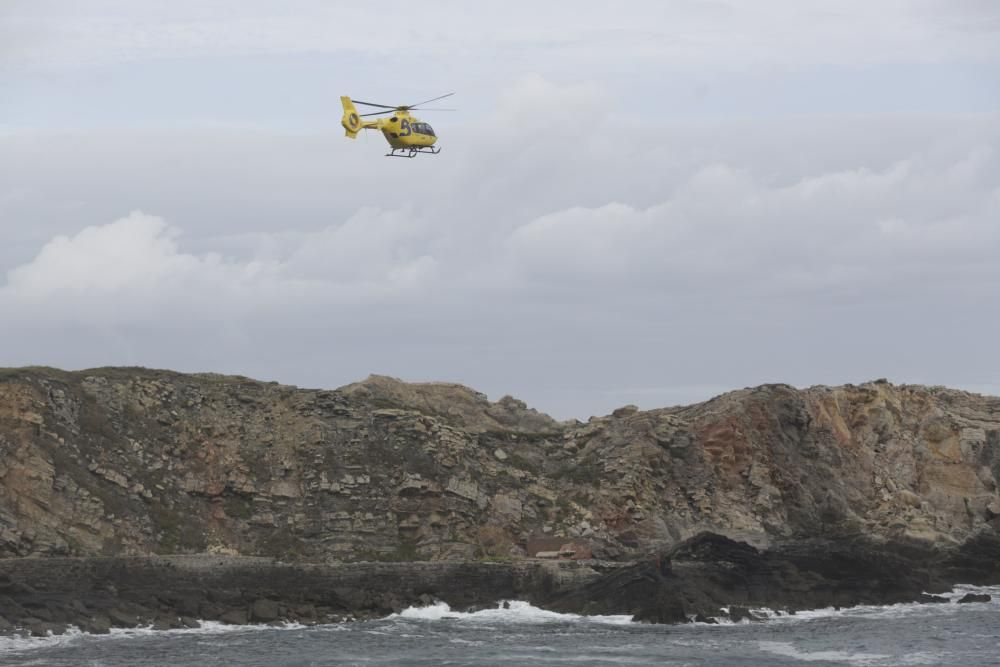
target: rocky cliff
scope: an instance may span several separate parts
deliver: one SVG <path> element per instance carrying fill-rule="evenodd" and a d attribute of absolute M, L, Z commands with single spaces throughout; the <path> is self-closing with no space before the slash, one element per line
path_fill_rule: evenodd
<path fill-rule="evenodd" d="M 953 545 L 1000 526 L 1000 399 L 940 388 L 871 383 L 858 386 L 794 388 L 777 384 L 736 391 L 694 406 L 645 411 L 627 407 L 585 423 L 556 421 L 507 396 L 496 403 L 465 387 L 449 384 L 408 384 L 380 376 L 332 391 L 309 390 L 235 377 L 188 375 L 140 369 L 104 369 L 72 373 L 34 368 L 0 371 L 0 556 L 115 556 L 214 552 L 302 561 L 508 558 L 523 555 L 530 536 L 543 535 L 586 541 L 599 557 L 622 558 L 667 548 L 704 530 L 763 546 L 791 538 L 863 534 Z"/>

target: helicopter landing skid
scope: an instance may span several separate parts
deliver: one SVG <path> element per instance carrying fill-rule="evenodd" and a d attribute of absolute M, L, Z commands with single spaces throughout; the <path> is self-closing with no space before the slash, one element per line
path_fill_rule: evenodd
<path fill-rule="evenodd" d="M 384 155 L 387 157 L 392 157 L 413 158 L 417 153 L 430 154 L 437 154 L 441 152 L 440 148 L 435 149 L 433 146 L 426 146 L 424 147 L 405 148 L 395 149 L 391 149 L 390 153 Z"/>

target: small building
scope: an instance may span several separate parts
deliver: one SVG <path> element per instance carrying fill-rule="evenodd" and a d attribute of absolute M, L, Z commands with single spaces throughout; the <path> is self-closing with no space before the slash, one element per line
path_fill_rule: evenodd
<path fill-rule="evenodd" d="M 525 549 L 528 557 L 550 559 L 577 560 L 589 559 L 593 557 L 591 545 L 585 540 L 554 536 L 535 536 L 528 539 Z"/>

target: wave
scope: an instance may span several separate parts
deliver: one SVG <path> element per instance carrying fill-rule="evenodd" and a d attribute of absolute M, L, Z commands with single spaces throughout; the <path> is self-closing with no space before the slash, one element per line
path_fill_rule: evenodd
<path fill-rule="evenodd" d="M 799 650 L 791 642 L 760 641 L 757 646 L 765 652 L 806 662 L 818 661 L 865 664 L 887 660 L 894 656 L 885 654 L 863 653 L 851 653 L 844 651 L 807 651 Z"/>
<path fill-rule="evenodd" d="M 230 625 L 215 621 L 200 621 L 200 628 L 182 628 L 166 630 L 154 630 L 151 625 L 132 628 L 111 628 L 108 634 L 97 635 L 84 632 L 75 626 L 68 626 L 63 634 L 50 634 L 44 637 L 35 637 L 15 635 L 7 636 L 0 636 L 0 656 L 25 652 L 45 648 L 54 648 L 84 641 L 126 640 L 139 637 L 154 635 L 158 636 L 178 634 L 189 635 L 216 635 L 246 633 L 267 630 L 304 629 L 310 626 L 290 622 L 280 626 L 246 625 Z"/>
<path fill-rule="evenodd" d="M 452 610 L 448 604 L 441 602 L 425 607 L 411 607 L 389 617 L 402 619 L 432 621 L 444 619 L 475 623 L 537 624 L 550 623 L 583 622 L 618 625 L 632 624 L 634 618 L 630 615 L 593 615 L 589 616 L 555 612 L 542 609 L 523 601 L 511 600 L 498 603 L 497 607 L 473 612 L 461 612 Z"/>
<path fill-rule="evenodd" d="M 454 611 L 444 602 L 424 607 L 410 607 L 383 620 L 430 621 L 449 620 L 472 624 L 533 625 L 577 622 L 612 625 L 629 625 L 635 623 L 630 615 L 583 615 L 553 612 L 536 607 L 524 601 L 511 600 L 501 602 L 494 608 L 471 612 Z M 798 623 L 839 617 L 883 619 L 919 615 L 956 614 L 983 609 L 983 603 L 968 605 L 955 603 L 967 593 L 990 594 L 992 599 L 987 608 L 1000 611 L 1000 586 L 981 586 L 961 585 L 942 595 L 950 603 L 934 604 L 909 603 L 884 606 L 860 606 L 837 609 L 829 608 L 800 611 L 793 614 L 766 608 L 750 609 L 753 614 L 772 623 Z M 52 648 L 83 641 L 125 640 L 155 634 L 215 635 L 288 630 L 343 631 L 348 629 L 342 624 L 310 626 L 290 622 L 280 626 L 248 625 L 229 625 L 214 621 L 201 621 L 200 628 L 164 630 L 153 630 L 151 626 L 130 629 L 112 628 L 108 635 L 91 635 L 71 626 L 62 634 L 39 638 L 20 636 L 0 636 L 0 656 L 45 648 Z M 736 624 L 724 617 L 719 617 L 717 625 L 698 625 L 722 629 Z M 818 657 L 814 660 L 825 660 L 833 658 Z"/>
<path fill-rule="evenodd" d="M 918 615 L 956 614 L 968 610 L 983 610 L 983 604 L 987 604 L 991 609 L 1000 610 L 1000 586 L 987 586 L 957 585 L 951 591 L 934 594 L 947 599 L 948 603 L 900 603 L 892 605 L 862 605 L 838 608 L 830 607 L 798 611 L 793 614 L 765 607 L 749 608 L 750 612 L 760 619 L 780 623 L 793 623 L 832 618 L 859 618 L 884 619 Z M 989 603 L 979 603 L 972 605 L 956 604 L 959 599 L 969 593 L 990 595 L 992 599 Z M 753 623 L 745 619 L 735 624 L 724 616 L 715 618 L 719 626 Z M 728 608 L 723 607 L 722 611 L 728 614 Z"/>

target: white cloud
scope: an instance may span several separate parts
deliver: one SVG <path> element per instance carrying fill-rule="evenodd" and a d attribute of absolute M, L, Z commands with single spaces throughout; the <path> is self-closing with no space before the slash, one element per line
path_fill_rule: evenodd
<path fill-rule="evenodd" d="M 504 181 L 485 207 L 474 202 L 482 193 L 454 193 L 461 201 L 410 203 L 395 209 L 361 208 L 341 222 L 311 231 L 290 229 L 254 233 L 250 244 L 222 236 L 198 253 L 181 250 L 182 233 L 161 219 L 138 212 L 105 225 L 88 227 L 71 236 L 60 235 L 45 244 L 32 261 L 10 271 L 0 297 L 37 306 L 61 301 L 111 303 L 114 317 L 129 318 L 122 298 L 139 295 L 145 305 L 190 294 L 193 303 L 223 302 L 247 317 L 292 303 L 361 304 L 374 299 L 425 299 L 447 285 L 448 293 L 472 304 L 480 289 L 513 301 L 541 287 L 564 286 L 569 301 L 587 301 L 592 289 L 629 289 L 663 296 L 724 291 L 768 295 L 843 289 L 863 291 L 876 282 L 879 291 L 904 292 L 917 282 L 934 281 L 943 289 L 972 280 L 980 287 L 997 283 L 1000 273 L 992 260 L 1000 242 L 1000 159 L 990 147 L 976 147 L 944 163 L 917 156 L 875 170 L 866 167 L 808 175 L 788 183 L 769 183 L 750 171 L 719 163 L 697 169 L 658 202 L 642 207 L 623 202 L 571 207 L 517 221 L 494 216 L 505 223 L 491 234 L 499 243 L 456 242 L 467 225 L 484 230 L 483 223 L 467 219 L 468 212 L 504 206 Z M 547 151 L 548 127 L 538 127 L 535 147 Z M 601 160 L 614 165 L 616 157 L 609 152 Z"/>
<path fill-rule="evenodd" d="M 44 245 L 33 260 L 8 272 L 6 284 L 0 287 L 0 303 L 14 319 L 41 319 L 59 322 L 94 322 L 126 324 L 136 320 L 165 322 L 192 314 L 210 320 L 225 318 L 254 318 L 289 308 L 307 308 L 310 302 L 331 306 L 392 300 L 427 281 L 435 272 L 435 260 L 428 254 L 412 254 L 406 246 L 414 228 L 404 212 L 364 209 L 341 225 L 295 236 L 294 244 L 282 243 L 283 253 L 264 258 L 225 258 L 222 252 L 189 253 L 180 249 L 181 231 L 160 218 L 137 211 L 108 224 L 88 227 L 71 236 L 58 236 Z M 264 246 L 270 245 L 266 234 L 256 240 Z"/>
<path fill-rule="evenodd" d="M 711 292 L 726 284 L 734 291 L 815 291 L 848 287 L 862 290 L 876 280 L 880 289 L 907 290 L 914 280 L 952 280 L 955 267 L 973 268 L 984 284 L 997 284 L 1000 273 L 990 260 L 1000 245 L 1000 208 L 997 197 L 1000 186 L 1000 162 L 988 151 L 977 148 L 954 164 L 931 164 L 902 161 L 877 172 L 866 168 L 808 176 L 793 184 L 776 186 L 757 181 L 752 175 L 720 164 L 696 172 L 669 200 L 641 209 L 618 203 L 592 208 L 576 207 L 540 217 L 516 229 L 507 241 L 508 261 L 519 265 L 522 280 L 599 283 L 656 291 L 679 289 Z"/>
<path fill-rule="evenodd" d="M 224 276 L 227 281 L 251 280 L 261 267 L 254 262 L 240 267 L 224 264 L 218 255 L 210 254 L 200 257 L 178 252 L 176 240 L 180 230 L 168 227 L 162 219 L 136 211 L 126 217 L 102 226 L 87 227 L 72 237 L 58 236 L 46 244 L 32 263 L 10 270 L 5 291 L 22 299 L 42 300 L 65 294 L 77 299 L 92 293 L 111 296 L 125 292 L 150 290 L 166 282 L 182 284 L 192 279 L 215 282 Z"/>
<path fill-rule="evenodd" d="M 497 396 L 510 392 L 560 416 L 586 416 L 630 401 L 645 407 L 702 398 L 706 387 L 738 387 L 774 380 L 803 385 L 872 379 L 995 386 L 1000 375 L 993 352 L 1000 323 L 991 305 L 1000 289 L 1000 119 L 996 115 L 787 118 L 778 121 L 690 122 L 630 117 L 597 84 L 563 84 L 529 76 L 506 94 L 502 112 L 441 132 L 445 153 L 425 160 L 384 160 L 379 136 L 352 143 L 335 134 L 299 135 L 246 131 L 11 132 L 0 139 L 0 265 L 9 270 L 0 285 L 0 365 L 43 363 L 71 367 L 132 363 L 189 370 L 214 370 L 330 387 L 379 371 L 408 378 L 461 380 Z M 544 107 L 571 109 L 568 115 L 536 112 Z M 115 219 L 134 206 L 163 217 L 137 213 Z"/>

